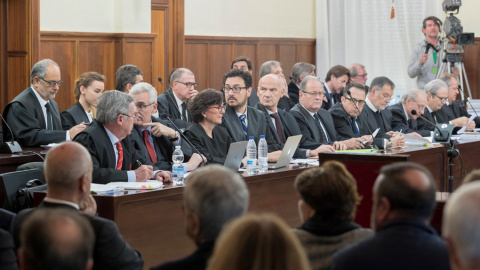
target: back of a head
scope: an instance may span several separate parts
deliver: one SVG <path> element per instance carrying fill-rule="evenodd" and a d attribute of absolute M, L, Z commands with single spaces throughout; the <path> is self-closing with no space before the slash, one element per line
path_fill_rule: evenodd
<path fill-rule="evenodd" d="M 443 88 L 448 89 L 448 87 L 446 83 L 443 80 L 439 79 L 435 79 L 426 84 L 424 89 L 426 93 L 432 93 L 430 94 L 435 95 L 437 94 L 439 90 Z"/>
<path fill-rule="evenodd" d="M 56 194 L 60 194 L 63 196 L 73 194 L 78 191 L 78 183 L 79 179 L 86 175 L 87 179 L 91 179 L 92 167 L 92 161 L 89 153 L 84 146 L 76 142 L 64 142 L 52 149 L 47 153 L 44 165 L 44 171 L 49 195 Z"/>
<path fill-rule="evenodd" d="M 349 220 L 353 220 L 355 216 L 356 207 L 359 203 L 361 199 L 357 191 L 357 186 L 355 178 L 349 173 L 344 165 L 337 161 L 329 161 L 318 167 L 309 169 L 299 174 L 295 179 L 294 186 L 306 203 L 315 210 L 315 215 L 322 220 L 336 220 L 340 221 Z"/>
<path fill-rule="evenodd" d="M 121 92 L 125 91 L 127 84 L 135 85 L 136 81 L 137 75 L 143 75 L 142 71 L 136 66 L 134 65 L 127 64 L 127 65 L 120 66 L 116 72 L 116 90 L 123 91 Z"/>
<path fill-rule="evenodd" d="M 224 270 L 222 269 L 239 270 L 247 269 L 254 270 L 298 270 L 311 269 L 305 252 L 299 241 L 285 222 L 278 217 L 272 214 L 249 214 L 230 223 L 223 231 L 216 243 L 215 248 L 207 269 L 210 270 Z"/>
<path fill-rule="evenodd" d="M 184 190 L 184 204 L 188 212 L 197 214 L 199 218 L 201 231 L 200 234 L 200 242 L 212 241 L 216 239 L 224 224 L 246 213 L 248 207 L 249 197 L 249 193 L 245 183 L 239 174 L 225 167 L 218 165 L 210 165 L 205 167 L 197 169 L 187 178 Z"/>
<path fill-rule="evenodd" d="M 472 170 L 471 172 L 466 175 L 462 181 L 462 185 L 468 183 L 476 181 L 480 181 L 480 169 L 475 169 L 477 170 Z"/>
<path fill-rule="evenodd" d="M 68 269 L 77 270 L 91 269 L 92 265 L 94 242 L 94 232 L 88 220 L 75 211 L 57 208 L 39 208 L 26 218 L 21 227 L 20 236 L 20 244 L 19 257 L 21 269 L 41 270 L 45 269 L 54 270 Z"/>
<path fill-rule="evenodd" d="M 442 236 L 447 239 L 450 249 L 450 256 L 454 255 L 461 266 L 457 265 L 456 269 L 480 269 L 480 212 L 478 208 L 480 204 L 480 182 L 477 181 L 463 185 L 454 192 L 449 198 L 444 209 L 442 227 Z M 451 256 L 450 261 L 453 263 L 458 263 Z"/>
<path fill-rule="evenodd" d="M 433 213 L 436 203 L 435 193 L 436 191 L 435 183 L 431 174 L 424 166 L 411 162 L 398 162 L 393 164 L 388 165 L 381 168 L 379 180 L 382 175 L 384 179 L 376 183 L 377 193 L 377 198 L 386 197 L 390 203 L 390 210 L 396 213 L 398 217 L 410 218 L 426 220 L 430 219 Z M 419 172 L 419 174 L 412 174 L 412 172 Z"/>

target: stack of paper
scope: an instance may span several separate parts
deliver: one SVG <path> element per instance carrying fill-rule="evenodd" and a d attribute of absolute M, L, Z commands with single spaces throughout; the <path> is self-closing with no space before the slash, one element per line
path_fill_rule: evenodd
<path fill-rule="evenodd" d="M 163 187 L 163 183 L 156 180 L 148 180 L 144 182 L 113 182 L 106 184 L 106 186 L 111 188 L 113 187 L 120 186 L 124 188 L 126 190 L 137 190 L 156 189 L 161 188 Z"/>

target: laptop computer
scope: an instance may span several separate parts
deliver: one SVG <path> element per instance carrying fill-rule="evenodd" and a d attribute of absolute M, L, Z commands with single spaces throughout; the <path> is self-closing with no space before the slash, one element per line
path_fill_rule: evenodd
<path fill-rule="evenodd" d="M 238 171 L 241 165 L 242 160 L 245 155 L 246 148 L 248 143 L 248 141 L 239 141 L 241 142 L 237 142 L 231 143 L 231 144 L 224 163 L 224 166 L 229 168 L 235 171 Z"/>
<path fill-rule="evenodd" d="M 283 167 L 288 165 L 292 159 L 293 156 L 297 148 L 302 137 L 302 135 L 295 135 L 297 136 L 292 136 L 288 137 L 281 154 L 277 162 L 278 163 L 269 163 L 268 165 L 268 169 L 275 169 Z"/>

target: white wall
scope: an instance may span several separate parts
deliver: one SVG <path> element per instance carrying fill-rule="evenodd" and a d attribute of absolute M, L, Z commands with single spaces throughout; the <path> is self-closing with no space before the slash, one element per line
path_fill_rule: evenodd
<path fill-rule="evenodd" d="M 479 14 L 480 8 L 480 1 L 476 0 L 463 0 L 462 3 L 459 14 L 455 15 L 460 20 L 465 32 L 474 32 L 476 37 L 480 37 L 480 18 Z"/>
<path fill-rule="evenodd" d="M 185 0 L 185 35 L 222 36 L 263 37 L 315 38 L 315 0 L 244 0 L 240 1 L 228 0 Z"/>
<path fill-rule="evenodd" d="M 130 33 L 151 33 L 151 0 L 40 0 L 40 31 L 62 31 L 85 32 Z"/>

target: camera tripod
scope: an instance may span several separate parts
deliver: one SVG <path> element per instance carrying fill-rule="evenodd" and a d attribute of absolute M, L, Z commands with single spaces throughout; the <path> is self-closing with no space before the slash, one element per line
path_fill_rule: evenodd
<path fill-rule="evenodd" d="M 457 53 L 448 53 L 446 49 L 442 47 L 445 57 L 443 59 L 436 77 L 438 79 L 446 70 L 448 73 L 452 73 L 453 66 L 454 67 L 458 68 L 459 72 L 458 79 L 459 86 L 463 89 L 464 83 L 463 78 L 465 78 L 465 82 L 468 92 L 469 97 L 473 97 L 472 96 L 467 76 L 465 68 L 462 57 Z M 455 49 L 459 51 L 459 53 L 463 53 L 463 47 L 459 48 Z M 463 90 L 461 93 L 461 100 L 465 99 Z M 462 46 L 461 44 L 456 46 Z"/>

